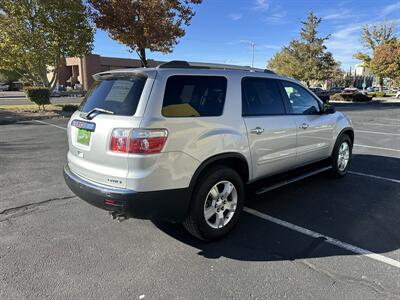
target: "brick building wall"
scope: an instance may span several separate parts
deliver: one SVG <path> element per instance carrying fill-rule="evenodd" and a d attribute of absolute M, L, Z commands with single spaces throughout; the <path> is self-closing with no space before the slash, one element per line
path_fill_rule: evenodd
<path fill-rule="evenodd" d="M 92 76 L 97 73 L 116 69 L 133 68 L 141 68 L 141 60 L 135 59 L 105 57 L 95 54 L 90 54 L 81 58 L 73 57 L 65 58 L 59 69 L 58 84 L 66 86 L 73 86 L 77 83 L 83 84 L 83 90 L 88 90 L 93 82 L 94 81 Z M 162 62 L 151 60 L 148 61 L 149 67 L 154 67 L 160 64 Z"/>

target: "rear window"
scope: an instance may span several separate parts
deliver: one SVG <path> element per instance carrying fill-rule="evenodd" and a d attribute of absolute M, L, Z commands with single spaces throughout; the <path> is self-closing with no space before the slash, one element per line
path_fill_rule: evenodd
<path fill-rule="evenodd" d="M 163 103 L 162 115 L 168 117 L 199 117 L 218 116 L 222 115 L 225 100 L 227 84 L 227 80 L 225 77 L 217 76 L 171 76 L 167 80 Z"/>
<path fill-rule="evenodd" d="M 135 114 L 146 80 L 146 77 L 141 75 L 132 77 L 107 79 L 99 81 L 96 81 L 88 92 L 80 107 L 81 112 L 88 112 L 95 108 L 99 108 L 111 111 L 116 115 L 131 116 Z"/>

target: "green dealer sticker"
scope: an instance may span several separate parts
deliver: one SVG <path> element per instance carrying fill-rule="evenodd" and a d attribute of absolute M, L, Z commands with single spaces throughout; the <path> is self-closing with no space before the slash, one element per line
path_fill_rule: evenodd
<path fill-rule="evenodd" d="M 90 142 L 90 140 L 91 132 L 87 130 L 83 129 L 78 129 L 77 142 L 84 145 L 88 146 Z"/>

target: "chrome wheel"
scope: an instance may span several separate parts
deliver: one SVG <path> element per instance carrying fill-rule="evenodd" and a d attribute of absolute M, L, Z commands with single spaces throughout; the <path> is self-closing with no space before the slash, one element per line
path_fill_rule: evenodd
<path fill-rule="evenodd" d="M 348 143 L 346 142 L 344 142 L 340 145 L 339 150 L 337 164 L 338 168 L 340 171 L 344 171 L 346 168 L 348 164 L 350 157 L 350 148 Z"/>
<path fill-rule="evenodd" d="M 227 225 L 230 221 L 234 215 L 237 207 L 237 203 L 238 199 L 237 191 L 235 187 L 231 182 L 227 181 L 220 181 L 211 188 L 206 197 L 204 207 L 204 216 L 206 221 L 209 226 L 215 229 L 221 228 Z"/>

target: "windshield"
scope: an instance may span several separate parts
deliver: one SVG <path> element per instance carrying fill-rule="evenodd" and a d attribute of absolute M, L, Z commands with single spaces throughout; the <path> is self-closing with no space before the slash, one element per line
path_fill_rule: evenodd
<path fill-rule="evenodd" d="M 88 92 L 86 96 L 81 104 L 79 109 L 83 112 L 88 112 L 95 108 L 98 108 L 113 112 L 116 115 L 131 116 L 135 114 L 146 80 L 146 77 L 142 75 L 137 75 L 123 78 L 114 78 L 96 81 Z"/>

